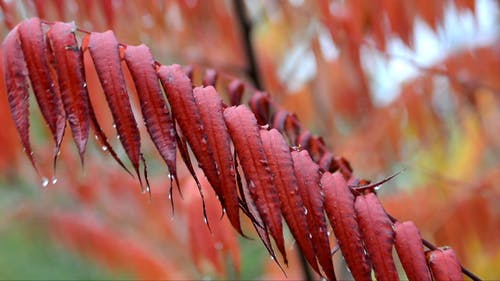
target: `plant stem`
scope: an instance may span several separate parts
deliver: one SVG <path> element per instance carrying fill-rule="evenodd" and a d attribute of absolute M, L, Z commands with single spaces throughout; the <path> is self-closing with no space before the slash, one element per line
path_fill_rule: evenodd
<path fill-rule="evenodd" d="M 246 70 L 247 74 L 254 84 L 257 89 L 263 90 L 262 86 L 262 82 L 259 75 L 259 72 L 254 50 L 252 43 L 252 26 L 245 9 L 245 5 L 243 0 L 235 0 L 233 5 L 236 18 L 239 24 L 244 47 L 245 54 L 247 61 L 248 66 Z"/>

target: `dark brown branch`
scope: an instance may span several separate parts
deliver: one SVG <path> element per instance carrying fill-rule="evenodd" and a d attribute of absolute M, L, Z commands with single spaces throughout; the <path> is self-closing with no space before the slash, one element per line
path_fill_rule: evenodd
<path fill-rule="evenodd" d="M 245 5 L 243 0 L 237 0 L 233 2 L 234 4 L 234 10 L 236 18 L 239 24 L 242 38 L 244 46 L 244 49 L 247 60 L 248 65 L 246 70 L 247 74 L 252 81 L 256 88 L 263 90 L 262 86 L 262 82 L 260 79 L 259 72 L 254 50 L 252 43 L 252 26 L 245 9 Z"/>

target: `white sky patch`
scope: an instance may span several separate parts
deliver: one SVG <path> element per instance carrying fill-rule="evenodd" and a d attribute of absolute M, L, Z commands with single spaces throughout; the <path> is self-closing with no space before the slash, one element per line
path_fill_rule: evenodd
<path fill-rule="evenodd" d="M 332 61 L 336 59 L 339 55 L 339 51 L 334 42 L 328 30 L 325 29 L 320 27 L 318 31 L 318 35 L 320 46 L 322 53 L 323 57 L 328 61 Z"/>
<path fill-rule="evenodd" d="M 442 25 L 436 34 L 423 21 L 417 20 L 414 27 L 414 50 L 409 49 L 400 39 L 393 39 L 388 42 L 387 50 L 392 57 L 388 60 L 369 48 L 363 48 L 362 53 L 363 65 L 372 78 L 371 85 L 374 100 L 376 104 L 382 106 L 389 103 L 397 97 L 402 83 L 418 75 L 418 70 L 408 61 L 413 61 L 424 67 L 432 65 L 455 51 L 467 48 L 489 44 L 498 37 L 499 28 L 498 21 L 499 16 L 498 5 L 492 0 L 476 0 L 476 15 L 469 12 L 458 12 L 454 6 L 450 5 L 446 9 Z"/>
<path fill-rule="evenodd" d="M 283 62 L 278 71 L 278 73 L 280 80 L 286 82 L 285 84 L 291 93 L 296 92 L 305 83 L 315 77 L 317 70 L 315 57 L 313 51 L 309 47 L 307 42 L 301 42 L 293 47 L 284 57 Z"/>

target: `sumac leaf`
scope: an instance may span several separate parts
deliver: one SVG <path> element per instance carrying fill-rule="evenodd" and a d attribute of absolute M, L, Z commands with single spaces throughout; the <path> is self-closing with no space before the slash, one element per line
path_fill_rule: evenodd
<path fill-rule="evenodd" d="M 230 141 L 230 137 L 225 124 L 223 114 L 223 105 L 222 100 L 213 86 L 209 86 L 203 88 L 199 87 L 194 89 L 194 97 L 204 126 L 204 130 L 207 136 L 207 142 L 213 153 L 214 160 L 217 165 L 217 171 L 220 181 L 220 191 L 219 198 L 232 224 L 238 232 L 242 233 L 239 216 L 239 205 L 235 174 L 235 167 L 232 155 Z"/>
<path fill-rule="evenodd" d="M 51 74 L 47 58 L 47 45 L 39 18 L 33 18 L 20 23 L 18 30 L 21 46 L 28 69 L 30 79 L 36 99 L 43 117 L 47 123 L 54 139 L 56 145 L 54 153 L 54 164 L 58 154 L 64 134 L 66 122 L 63 106 L 58 91 L 56 83 Z"/>
<path fill-rule="evenodd" d="M 252 111 L 255 115 L 255 117 L 259 125 L 265 125 L 269 123 L 270 121 L 270 107 L 269 96 L 267 93 L 261 92 L 255 92 L 250 99 L 249 104 L 250 107 Z"/>
<path fill-rule="evenodd" d="M 29 134 L 29 99 L 28 70 L 20 44 L 18 36 L 18 29 L 17 27 L 8 33 L 2 45 L 3 65 L 3 71 L 5 78 L 9 108 L 17 130 L 19 134 L 24 150 L 34 168 L 38 171 L 33 155 Z"/>
<path fill-rule="evenodd" d="M 281 211 L 289 227 L 291 232 L 309 263 L 315 271 L 319 272 L 319 270 L 311 240 L 307 238 L 310 231 L 308 225 L 306 216 L 304 212 L 304 204 L 299 192 L 298 183 L 293 170 L 293 163 L 289 148 L 281 134 L 275 128 L 269 131 L 261 129 L 260 133 L 265 153 L 268 160 L 270 169 L 273 176 L 273 183 L 276 187 L 280 200 Z"/>
<path fill-rule="evenodd" d="M 157 74 L 160 79 L 170 104 L 174 119 L 191 148 L 198 162 L 198 164 L 205 174 L 207 178 L 217 194 L 220 194 L 220 181 L 217 173 L 217 169 L 213 160 L 213 155 L 208 146 L 207 136 L 205 135 L 202 121 L 197 107 L 194 98 L 190 79 L 186 75 L 180 65 L 172 65 L 170 66 L 162 66 L 157 69 Z M 179 146 L 184 161 L 187 166 L 191 166 L 188 152 Z M 200 194 L 203 198 L 203 193 L 200 186 L 198 186 Z"/>
<path fill-rule="evenodd" d="M 326 172 L 322 175 L 321 182 L 325 195 L 325 209 L 329 220 L 331 224 L 340 249 L 349 268 L 355 280 L 371 280 L 371 267 L 370 262 L 365 253 L 358 224 L 356 220 L 356 214 L 354 204 L 355 199 L 344 178 L 339 172 L 333 174 Z"/>
<path fill-rule="evenodd" d="M 231 106 L 232 105 L 239 105 L 241 102 L 242 97 L 245 89 L 244 85 L 240 80 L 236 79 L 232 80 L 228 86 L 228 93 Z"/>
<path fill-rule="evenodd" d="M 426 253 L 426 257 L 433 277 L 435 281 L 449 281 L 464 280 L 463 275 L 461 271 L 461 267 L 455 252 L 454 250 L 448 247 L 441 247 L 437 249 Z"/>
<path fill-rule="evenodd" d="M 117 39 L 112 31 L 107 31 L 102 33 L 96 32 L 92 32 L 88 38 L 88 49 L 93 61 L 108 104 L 112 114 L 117 133 L 124 149 L 128 156 L 140 181 L 141 179 L 139 169 L 140 153 L 140 134 L 133 114 L 126 87 L 124 76 L 121 68 L 119 46 Z"/>
<path fill-rule="evenodd" d="M 138 46 L 127 46 L 124 54 L 124 58 L 133 80 L 140 102 L 141 110 L 145 125 L 152 140 L 162 158 L 165 162 L 172 177 L 178 182 L 176 168 L 176 133 L 173 121 L 170 116 L 166 101 L 161 90 L 152 53 L 148 47 L 143 44 Z"/>
<path fill-rule="evenodd" d="M 84 76 L 83 55 L 76 39 L 74 31 L 75 29 L 75 24 L 57 22 L 51 26 L 47 34 L 51 44 L 51 47 L 54 57 L 61 97 L 72 134 L 80 156 L 82 163 L 88 139 L 90 122 L 89 103 L 89 99 Z"/>
<path fill-rule="evenodd" d="M 306 150 L 291 152 L 294 168 L 294 172 L 298 181 L 299 190 L 305 207 L 303 211 L 306 215 L 310 233 L 305 239 L 311 239 L 315 250 L 317 259 L 323 270 L 329 280 L 336 280 L 331 253 L 331 249 L 327 232 L 327 226 L 324 214 L 324 195 L 320 183 L 321 176 L 319 172 L 319 167 L 311 158 Z"/>
<path fill-rule="evenodd" d="M 415 224 L 409 220 L 404 222 L 396 222 L 394 226 L 395 232 L 395 247 L 402 265 L 405 271 L 407 276 L 410 281 L 415 280 L 415 281 L 422 280 L 432 280 L 426 260 L 420 234 Z"/>
<path fill-rule="evenodd" d="M 399 280 L 398 274 L 393 260 L 392 249 L 394 242 L 394 233 L 391 222 L 377 197 L 374 193 L 370 193 L 357 196 L 355 200 L 355 208 L 357 215 L 357 219 L 361 232 L 361 236 L 363 240 L 374 269 L 377 280 Z"/>
<path fill-rule="evenodd" d="M 265 155 L 262 142 L 260 138 L 259 128 L 254 115 L 245 105 L 225 108 L 224 116 L 228 130 L 234 145 L 248 185 L 248 189 L 252 199 L 263 221 L 264 225 L 268 227 L 269 232 L 276 242 L 277 246 L 286 262 L 286 256 L 284 246 L 284 241 L 282 229 L 280 203 L 277 191 L 271 180 L 272 177 L 266 155 Z"/>

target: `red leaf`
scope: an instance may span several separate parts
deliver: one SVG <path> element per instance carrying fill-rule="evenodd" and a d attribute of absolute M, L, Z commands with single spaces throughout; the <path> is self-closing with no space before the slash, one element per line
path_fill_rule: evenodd
<path fill-rule="evenodd" d="M 140 181 L 141 179 L 139 171 L 140 151 L 140 134 L 132 110 L 129 100 L 124 78 L 121 68 L 118 42 L 112 31 L 107 31 L 102 33 L 94 32 L 91 33 L 88 40 L 88 48 L 93 61 L 108 104 L 111 111 L 119 138 L 133 166 Z"/>
<path fill-rule="evenodd" d="M 83 55 L 74 34 L 75 24 L 56 22 L 49 30 L 47 34 L 51 44 L 51 47 L 54 57 L 62 101 L 75 143 L 78 149 L 82 164 L 88 138 L 90 121 L 89 118 L 89 99 L 85 82 L 84 77 Z"/>
<path fill-rule="evenodd" d="M 213 69 L 206 69 L 205 74 L 205 75 L 202 82 L 203 84 L 203 86 L 211 86 L 215 87 L 216 85 L 217 80 L 218 76 L 217 71 Z"/>
<path fill-rule="evenodd" d="M 56 145 L 54 153 L 54 165 L 59 151 L 64 134 L 66 123 L 64 111 L 57 87 L 51 75 L 47 59 L 47 46 L 42 29 L 40 19 L 36 18 L 32 18 L 23 22 L 19 26 L 19 37 L 25 60 L 28 68 L 31 84 L 42 115 L 47 123 L 55 141 Z"/>
<path fill-rule="evenodd" d="M 372 262 L 377 280 L 399 280 L 398 274 L 394 262 L 392 254 L 392 249 L 394 242 L 394 233 L 391 222 L 377 197 L 374 193 L 367 193 L 369 194 L 357 196 L 355 200 L 355 208 L 357 215 L 357 219 L 365 246 L 369 256 Z"/>
<path fill-rule="evenodd" d="M 10 111 L 21 140 L 25 152 L 34 168 L 38 171 L 33 156 L 33 152 L 31 146 L 29 134 L 29 95 L 27 77 L 28 79 L 28 69 L 21 48 L 18 36 L 18 30 L 16 26 L 11 32 L 9 32 L 2 45 L 3 63 L 3 70 L 7 90 L 7 94 Z"/>
<path fill-rule="evenodd" d="M 325 195 L 325 209 L 333 229 L 336 238 L 345 260 L 355 280 L 371 280 L 371 265 L 364 249 L 358 224 L 356 220 L 356 213 L 354 207 L 354 196 L 350 190 L 343 176 L 338 172 L 332 174 L 326 171 L 321 178 L 321 183 L 323 187 Z"/>
<path fill-rule="evenodd" d="M 426 253 L 427 261 L 431 270 L 433 277 L 435 281 L 449 281 L 462 280 L 464 279 L 461 271 L 461 267 L 457 257 L 453 249 L 446 247 L 442 247 L 440 248 Z"/>
<path fill-rule="evenodd" d="M 426 280 L 432 280 L 426 261 L 420 234 L 414 223 L 410 221 L 404 222 L 396 222 L 394 227 L 395 229 L 395 247 L 403 267 L 409 280 L 411 281 Z"/>
<path fill-rule="evenodd" d="M 258 126 L 254 114 L 245 106 L 241 105 L 236 107 L 229 107 L 225 109 L 224 114 L 225 121 L 246 178 L 249 192 L 262 219 L 264 224 L 269 230 L 269 232 L 276 242 L 278 248 L 282 254 L 286 261 L 286 255 L 284 249 L 284 241 L 282 229 L 280 203 L 277 191 L 271 180 L 272 176 L 270 170 L 267 158 L 264 152 L 263 145 L 261 140 Z"/>
<path fill-rule="evenodd" d="M 306 215 L 310 232 L 308 237 L 312 242 L 315 249 L 318 261 L 329 280 L 336 280 L 331 254 L 331 249 L 327 232 L 327 226 L 323 211 L 324 209 L 324 195 L 320 185 L 320 179 L 319 166 L 313 161 L 306 150 L 299 151 L 292 151 L 291 155 L 293 160 L 294 172 L 298 181 L 299 191 L 305 206 L 303 211 Z"/>
<path fill-rule="evenodd" d="M 213 154 L 208 146 L 207 139 L 198 109 L 196 105 L 192 91 L 191 82 L 179 65 L 173 65 L 169 66 L 162 66 L 156 71 L 160 79 L 170 104 L 174 119 L 180 127 L 182 134 L 186 139 L 198 161 L 199 165 L 202 169 L 217 194 L 220 194 L 220 181 L 217 173 L 217 169 L 213 160 Z M 179 145 L 180 151 L 186 166 L 191 167 L 188 151 Z M 200 186 L 198 186 L 200 194 L 203 198 L 203 193 Z M 194 175 L 194 171 L 190 174 Z"/>
<path fill-rule="evenodd" d="M 211 86 L 203 88 L 199 87 L 194 89 L 194 98 L 197 106 L 204 126 L 204 130 L 207 136 L 208 145 L 213 152 L 214 160 L 216 163 L 217 171 L 220 181 L 220 193 L 218 195 L 223 207 L 226 211 L 230 221 L 237 231 L 242 233 L 239 216 L 239 212 L 238 197 L 235 174 L 235 168 L 231 151 L 230 138 L 224 120 L 223 114 L 222 101 L 216 90 Z"/>
<path fill-rule="evenodd" d="M 167 165 L 169 171 L 173 178 L 178 183 L 176 168 L 176 134 L 173 121 L 170 116 L 166 101 L 161 90 L 156 72 L 155 64 L 153 56 L 148 47 L 144 45 L 138 46 L 127 46 L 124 56 L 125 61 L 133 79 L 139 98 L 143 118 L 149 134 L 158 151 Z"/>
<path fill-rule="evenodd" d="M 306 216 L 304 213 L 304 204 L 300 195 L 297 180 L 293 171 L 293 163 L 289 148 L 281 134 L 274 128 L 269 131 L 261 129 L 260 133 L 265 153 L 268 160 L 270 169 L 273 176 L 273 183 L 277 189 L 281 204 L 281 210 L 290 230 L 308 261 L 315 271 L 319 272 L 316 256 L 310 239 L 306 238 L 310 232 L 308 225 Z"/>
<path fill-rule="evenodd" d="M 238 105 L 242 102 L 241 101 L 244 91 L 244 85 L 240 80 L 236 79 L 232 81 L 231 81 L 229 85 L 228 86 L 228 92 L 231 105 Z"/>
<path fill-rule="evenodd" d="M 269 123 L 270 121 L 270 108 L 269 97 L 267 93 L 261 92 L 255 92 L 251 98 L 249 102 L 249 105 L 252 111 L 255 115 L 255 117 L 259 125 L 265 125 Z"/>

